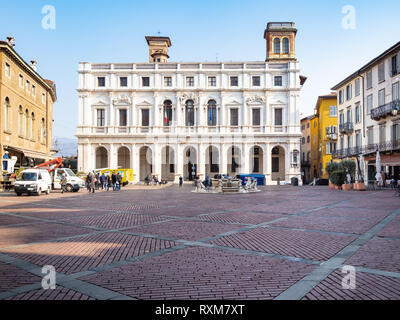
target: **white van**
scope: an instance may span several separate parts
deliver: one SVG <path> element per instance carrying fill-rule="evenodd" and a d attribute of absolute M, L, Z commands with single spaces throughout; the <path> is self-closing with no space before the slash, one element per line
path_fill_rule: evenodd
<path fill-rule="evenodd" d="M 67 179 L 67 183 L 66 188 L 67 192 L 76 192 L 80 190 L 85 188 L 85 181 L 82 179 L 76 176 L 74 172 L 71 169 L 67 168 L 57 168 L 53 173 L 54 180 L 53 181 L 53 189 L 56 190 L 61 190 L 61 185 L 62 175 L 65 174 Z"/>
<path fill-rule="evenodd" d="M 52 180 L 48 171 L 44 169 L 29 169 L 21 172 L 17 177 L 15 184 L 15 191 L 18 197 L 24 194 L 35 195 L 39 196 L 43 193 L 50 194 L 52 185 Z"/>

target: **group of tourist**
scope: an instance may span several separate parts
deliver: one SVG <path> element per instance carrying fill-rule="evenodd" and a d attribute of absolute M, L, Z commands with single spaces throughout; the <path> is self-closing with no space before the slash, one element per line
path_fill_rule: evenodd
<path fill-rule="evenodd" d="M 122 177 L 120 173 L 115 174 L 114 171 L 111 176 L 108 174 L 104 174 L 103 172 L 100 176 L 100 173 L 95 173 L 95 171 L 91 172 L 87 175 L 86 180 L 87 189 L 89 193 L 95 193 L 95 190 L 104 190 L 109 191 L 109 190 L 112 185 L 113 191 L 119 191 L 121 190 L 122 182 Z"/>
<path fill-rule="evenodd" d="M 148 185 L 156 186 L 159 185 L 164 185 L 168 184 L 168 181 L 164 179 L 159 180 L 157 176 L 153 175 L 154 176 L 146 176 L 145 179 L 145 184 Z"/>

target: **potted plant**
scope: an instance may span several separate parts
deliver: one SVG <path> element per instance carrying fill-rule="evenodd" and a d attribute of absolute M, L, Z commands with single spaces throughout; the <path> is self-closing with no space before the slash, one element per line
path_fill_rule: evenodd
<path fill-rule="evenodd" d="M 331 179 L 332 173 L 338 170 L 339 170 L 339 164 L 335 162 L 331 162 L 327 164 L 326 169 L 327 172 L 329 177 L 329 188 L 334 189 L 335 189 L 335 185 L 333 184 Z"/>
<path fill-rule="evenodd" d="M 336 190 L 341 190 L 343 185 L 345 181 L 345 179 L 346 173 L 342 170 L 339 170 L 332 172 L 331 176 L 331 180 L 334 185 Z"/>
<path fill-rule="evenodd" d="M 343 186 L 343 190 L 345 191 L 349 191 L 352 189 L 352 185 L 351 183 L 354 179 L 356 169 L 356 165 L 355 161 L 349 160 L 345 160 L 340 163 L 340 166 L 345 173 L 345 181 Z"/>

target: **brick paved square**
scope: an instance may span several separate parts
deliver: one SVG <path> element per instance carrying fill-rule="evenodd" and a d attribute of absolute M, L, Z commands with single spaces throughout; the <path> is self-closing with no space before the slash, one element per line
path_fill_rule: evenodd
<path fill-rule="evenodd" d="M 99 216 L 80 217 L 69 219 L 63 221 L 76 225 L 81 226 L 88 226 L 95 227 L 103 229 L 118 229 L 127 228 L 139 225 L 144 225 L 163 221 L 168 219 L 166 218 L 157 216 L 145 215 L 130 213 L 123 213 L 119 214 L 107 214 Z"/>
<path fill-rule="evenodd" d="M 92 233 L 94 231 L 85 228 L 70 226 L 54 223 L 42 223 L 40 224 L 17 226 L 5 227 L 0 229 L 0 248 L 4 248 L 14 246 L 31 243 L 52 240 L 59 238 L 67 237 L 86 234 Z"/>
<path fill-rule="evenodd" d="M 179 239 L 195 241 L 214 236 L 223 233 L 241 228 L 241 225 L 233 225 L 218 223 L 207 222 L 187 220 L 181 220 L 177 221 L 165 222 L 160 224 L 145 226 L 140 226 L 134 229 L 126 230 L 126 232 L 131 232 L 143 234 L 148 234 L 163 237 L 170 239 Z"/>
<path fill-rule="evenodd" d="M 371 220 L 377 222 L 381 221 L 393 212 L 392 210 L 386 210 L 366 208 L 353 208 L 333 207 L 335 208 L 324 209 L 318 210 L 307 214 L 308 216 L 313 217 L 332 217 L 343 218 L 351 220 L 360 221 L 360 219 Z"/>
<path fill-rule="evenodd" d="M 327 260 L 336 254 L 346 246 L 356 239 L 356 237 L 307 232 L 283 229 L 261 228 L 257 228 L 252 230 L 227 236 L 210 242 L 217 245 L 276 254 L 296 257 L 306 259 L 321 261 Z"/>
<path fill-rule="evenodd" d="M 340 270 L 336 270 L 309 293 L 304 298 L 304 300 L 400 300 L 400 278 L 395 278 L 360 272 L 356 273 L 356 289 L 343 289 L 342 284 L 343 279 L 346 274 L 342 274 Z"/>
<path fill-rule="evenodd" d="M 277 214 L 267 214 L 252 212 L 253 211 L 248 212 L 244 211 L 245 212 L 227 212 L 216 214 L 212 214 L 198 217 L 199 221 L 200 220 L 215 222 L 229 223 L 246 224 L 258 225 L 259 224 L 272 221 L 280 218 L 285 217 L 285 215 Z"/>
<path fill-rule="evenodd" d="M 363 234 L 377 224 L 375 220 L 362 220 L 361 219 L 355 220 L 351 220 L 343 218 L 339 218 L 331 217 L 327 218 L 323 217 L 313 217 L 302 216 L 298 217 L 290 217 L 289 219 L 271 224 L 271 226 L 276 226 L 289 228 L 293 228 L 313 230 L 317 230 L 342 233 Z"/>
<path fill-rule="evenodd" d="M 0 227 L 4 227 L 5 226 L 21 224 L 32 223 L 38 223 L 36 222 L 25 218 L 13 216 L 2 214 L 0 214 Z"/>
<path fill-rule="evenodd" d="M 59 286 L 57 286 L 55 290 L 46 290 L 42 289 L 34 290 L 14 296 L 5 300 L 28 300 L 32 301 L 51 300 L 55 300 L 53 301 L 60 300 L 70 301 L 79 300 L 96 300 L 88 296 L 80 293 L 76 291 Z"/>
<path fill-rule="evenodd" d="M 378 233 L 379 238 L 380 237 L 384 237 L 397 238 L 400 240 L 400 220 L 396 220 L 392 221 L 382 230 Z"/>
<path fill-rule="evenodd" d="M 400 240 L 374 238 L 368 242 L 354 255 L 348 260 L 346 262 L 347 265 L 359 266 L 376 269 L 396 272 L 400 272 Z"/>
<path fill-rule="evenodd" d="M 87 276 L 80 279 L 138 299 L 154 300 L 199 299 L 255 299 L 265 300 L 272 299 L 311 271 L 315 267 L 302 263 L 285 261 L 223 251 L 215 249 L 194 247 L 181 250 L 100 273 L 95 276 Z"/>
<path fill-rule="evenodd" d="M 400 209 L 400 198 L 393 197 L 393 192 L 338 192 L 322 186 L 297 188 L 289 186 L 262 187 L 262 193 L 234 195 L 194 194 L 192 186 L 172 187 L 161 190 L 128 190 L 90 195 L 85 192 L 63 195 L 56 193 L 41 197 L 17 197 L 13 195 L 0 195 L 0 292 L 21 288 L 26 288 L 19 294 L 15 293 L 10 299 L 23 300 L 86 300 L 109 295 L 104 290 L 113 290 L 118 294 L 140 299 L 209 299 L 271 299 L 290 292 L 293 285 L 298 284 L 313 270 L 320 268 L 320 264 L 337 255 L 342 250 L 355 250 L 345 264 L 372 269 L 373 272 L 390 271 L 392 276 L 378 276 L 363 272 L 359 276 L 360 287 L 354 292 L 344 292 L 338 287 L 341 273 L 323 279 L 311 293 L 295 291 L 304 299 L 398 299 L 400 271 L 400 238 L 399 233 L 400 213 L 389 224 L 383 223 L 385 218 Z M 44 265 L 53 265 L 60 274 L 68 275 L 72 280 L 79 278 L 83 285 L 97 285 L 97 289 L 88 291 L 61 282 L 55 291 L 34 290 L 24 285 L 39 284 L 43 280 L 30 272 L 39 272 Z M 379 223 L 382 229 L 374 234 L 374 238 L 361 247 L 348 246 Z M 203 241 L 208 247 L 183 245 L 183 241 Z M 265 227 L 254 227 L 258 224 L 271 222 L 278 219 L 283 219 Z M 84 271 L 94 272 L 89 276 L 83 276 Z"/>
<path fill-rule="evenodd" d="M 29 285 L 37 283 L 41 283 L 42 279 L 32 274 L 11 265 L 4 263 L 0 261 L 0 293 L 8 291 L 22 286 Z"/>
<path fill-rule="evenodd" d="M 123 261 L 130 258 L 169 248 L 175 246 L 174 242 L 155 239 L 138 237 L 119 233 L 105 233 L 76 238 L 69 240 L 32 245 L 32 246 L 2 250 L 2 252 L 10 256 L 18 258 L 40 266 L 51 265 L 55 267 L 57 272 L 66 274 L 70 274 L 85 270 L 89 270 L 99 266 L 107 265 L 119 261 Z"/>

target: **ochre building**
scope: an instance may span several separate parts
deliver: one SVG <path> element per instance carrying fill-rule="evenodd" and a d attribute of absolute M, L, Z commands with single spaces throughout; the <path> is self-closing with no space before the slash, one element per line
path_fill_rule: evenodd
<path fill-rule="evenodd" d="M 36 61 L 26 62 L 14 49 L 15 44 L 13 38 L 8 38 L 8 41 L 0 41 L 0 99 L 1 103 L 0 124 L 0 150 L 1 158 L 7 150 L 10 157 L 15 156 L 18 158 L 17 167 L 21 166 L 28 167 L 33 166 L 52 158 L 51 145 L 52 147 L 53 119 L 53 104 L 56 100 L 56 92 L 55 85 L 52 81 L 43 79 L 36 71 Z"/>

